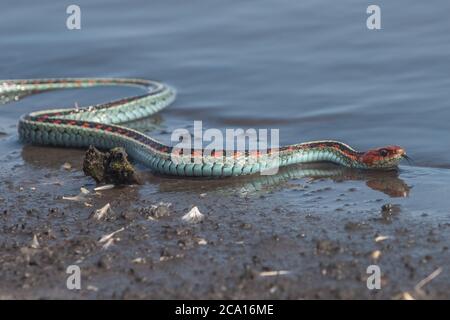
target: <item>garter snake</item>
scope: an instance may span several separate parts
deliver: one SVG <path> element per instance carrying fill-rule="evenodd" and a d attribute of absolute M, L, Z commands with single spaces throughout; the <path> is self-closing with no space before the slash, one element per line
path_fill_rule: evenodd
<path fill-rule="evenodd" d="M 172 103 L 176 97 L 174 89 L 160 82 L 138 79 L 103 78 L 67 78 L 63 79 L 46 79 L 0 80 L 0 104 L 17 100 L 28 95 L 59 89 L 83 88 L 98 86 L 130 86 L 143 88 L 144 93 L 110 102 L 79 108 L 36 111 L 22 116 L 19 121 L 18 132 L 22 142 L 35 144 L 68 147 L 85 147 L 92 145 L 101 148 L 123 147 L 131 157 L 141 162 L 155 172 L 182 177 L 187 176 L 221 177 L 247 175 L 297 163 L 330 162 L 350 168 L 365 169 L 389 169 L 397 167 L 400 161 L 407 157 L 403 148 L 395 145 L 372 149 L 364 152 L 357 151 L 346 144 L 338 141 L 328 140 L 306 142 L 263 150 L 214 150 L 208 153 L 203 149 L 176 149 L 138 131 L 119 125 L 123 123 L 151 116 Z"/>

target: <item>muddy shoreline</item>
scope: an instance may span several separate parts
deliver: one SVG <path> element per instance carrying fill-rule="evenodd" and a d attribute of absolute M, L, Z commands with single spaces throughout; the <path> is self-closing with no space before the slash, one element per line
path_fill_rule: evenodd
<path fill-rule="evenodd" d="M 450 61 L 450 2 L 442 0 L 433 5 L 417 1 L 381 1 L 381 30 L 367 30 L 367 6 L 357 0 L 341 2 L 330 11 L 330 1 L 194 1 L 139 1 L 133 3 L 116 0 L 100 1 L 77 0 L 81 10 L 81 30 L 69 30 L 66 24 L 68 3 L 44 0 L 31 2 L 6 1 L 0 23 L 0 68 L 3 79 L 89 77 L 151 78 L 177 89 L 177 98 L 173 105 L 150 118 L 127 124 L 165 143 L 171 143 L 171 133 L 181 128 L 193 132 L 194 121 L 202 121 L 203 129 L 252 129 L 279 130 L 280 145 L 327 139 L 339 140 L 361 151 L 392 144 L 402 146 L 413 160 L 412 164 L 402 163 L 398 173 L 366 173 L 330 168 L 292 170 L 266 179 L 220 180 L 207 181 L 171 179 L 144 172 L 142 185 L 94 192 L 95 182 L 82 173 L 83 151 L 25 146 L 18 142 L 17 123 L 21 115 L 42 110 L 91 106 L 143 93 L 135 88 L 121 87 L 82 88 L 35 95 L 0 106 L 0 299 L 13 299 L 202 298 L 341 299 L 450 298 L 450 240 L 450 145 L 449 141 Z M 375 263 L 382 272 L 381 290 L 368 290 L 366 268 Z M 81 290 L 68 290 L 66 268 L 75 264 L 81 268 Z M 202 223 L 190 224 L 181 219 L 194 205 L 205 215 Z M 80 194 L 81 187 L 90 191 L 83 201 L 66 200 Z M 99 220 L 91 218 L 109 203 L 111 209 Z M 170 210 L 153 208 L 161 202 L 171 204 Z M 118 232 L 101 243 L 99 238 Z"/>
<path fill-rule="evenodd" d="M 297 178 L 244 194 L 240 191 L 238 182 L 223 190 L 217 187 L 218 182 L 175 180 L 144 173 L 145 185 L 124 187 L 94 192 L 95 182 L 82 173 L 83 151 L 25 146 L 19 154 L 12 152 L 11 157 L 25 160 L 1 171 L 0 225 L 2 230 L 0 237 L 0 299 L 15 299 L 239 299 L 388 299 L 405 298 L 405 292 L 418 299 L 449 299 L 450 280 L 446 268 L 450 261 L 448 250 L 450 224 L 445 215 L 438 219 L 425 212 L 417 216 L 404 209 L 399 198 L 393 198 L 369 188 L 368 181 Z M 368 290 L 366 284 L 367 266 L 377 264 L 382 272 L 381 290 Z M 81 290 L 68 290 L 66 268 L 74 263 L 81 268 Z M 203 222 L 192 224 L 181 219 L 195 205 L 205 215 Z M 413 287 L 439 267 L 443 271 L 417 293 Z M 93 212 L 109 203 L 112 209 L 100 220 L 92 219 Z M 76 196 L 82 186 L 91 192 L 81 201 L 66 200 L 62 197 Z M 98 239 L 119 230 L 107 247 Z M 170 208 L 154 212 L 159 203 L 171 203 Z M 70 158 L 70 169 L 63 164 Z"/>

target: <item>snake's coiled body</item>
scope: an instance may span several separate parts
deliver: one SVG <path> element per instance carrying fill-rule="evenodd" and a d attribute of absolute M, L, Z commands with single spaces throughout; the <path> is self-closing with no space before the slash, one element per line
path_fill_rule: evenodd
<path fill-rule="evenodd" d="M 150 167 L 152 171 L 168 175 L 214 177 L 236 176 L 269 171 L 275 168 L 296 163 L 305 163 L 327 161 L 348 167 L 362 169 L 395 167 L 405 152 L 401 149 L 382 157 L 356 151 L 344 143 L 329 140 L 310 142 L 270 149 L 263 153 L 257 150 L 237 151 L 228 151 L 216 150 L 211 153 L 195 149 L 179 151 L 135 130 L 119 125 L 123 123 L 151 116 L 174 101 L 176 92 L 170 87 L 155 81 L 137 79 L 97 78 L 71 78 L 67 79 L 11 80 L 0 81 L 0 102 L 4 103 L 16 100 L 28 95 L 58 89 L 83 88 L 97 86 L 135 86 L 143 88 L 147 93 L 102 104 L 80 108 L 38 111 L 22 116 L 19 122 L 19 135 L 21 140 L 27 143 L 68 147 L 85 147 L 92 145 L 101 148 L 124 147 L 131 157 Z M 391 148 L 400 148 L 395 146 L 382 149 L 391 152 Z"/>

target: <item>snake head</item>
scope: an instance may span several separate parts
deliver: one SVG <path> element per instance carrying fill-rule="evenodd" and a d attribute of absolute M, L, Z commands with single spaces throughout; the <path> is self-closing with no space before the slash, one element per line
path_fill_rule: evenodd
<path fill-rule="evenodd" d="M 393 145 L 369 150 L 361 154 L 360 161 L 366 165 L 370 169 L 388 169 L 397 167 L 399 163 L 402 159 L 409 159 L 406 155 L 406 153 L 404 149 L 398 146 Z"/>

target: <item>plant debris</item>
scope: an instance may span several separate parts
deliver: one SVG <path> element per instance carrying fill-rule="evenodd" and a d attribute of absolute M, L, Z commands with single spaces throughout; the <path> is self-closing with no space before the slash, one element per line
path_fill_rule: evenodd
<path fill-rule="evenodd" d="M 108 212 L 112 211 L 110 203 L 107 204 L 101 208 L 96 210 L 93 214 L 92 217 L 93 219 L 100 220 L 106 216 Z"/>
<path fill-rule="evenodd" d="M 111 238 L 109 239 L 103 244 L 102 249 L 105 250 L 109 248 L 115 241 L 114 238 Z"/>
<path fill-rule="evenodd" d="M 442 271 L 442 267 L 439 267 L 425 278 L 420 281 L 415 285 L 414 290 L 415 294 L 420 297 L 425 297 L 426 295 L 422 288 L 430 282 L 439 275 Z M 416 298 L 409 291 L 405 291 L 395 297 L 395 298 L 403 300 L 416 300 Z"/>
<path fill-rule="evenodd" d="M 429 275 L 418 283 L 416 285 L 414 288 L 416 292 L 423 295 L 425 294 L 422 289 L 424 286 L 430 282 L 439 275 L 442 271 L 442 267 L 440 267 L 434 271 Z"/>
<path fill-rule="evenodd" d="M 388 236 L 380 236 L 382 235 L 378 236 L 373 240 L 376 242 L 380 242 L 391 238 Z"/>
<path fill-rule="evenodd" d="M 80 187 L 80 193 L 76 196 L 63 196 L 62 198 L 63 200 L 76 201 L 85 201 L 86 199 L 87 194 L 91 193 L 87 189 L 82 187 L 81 189 Z"/>
<path fill-rule="evenodd" d="M 133 258 L 132 263 L 138 264 L 142 264 L 146 263 L 146 259 L 141 257 L 139 257 L 134 259 Z"/>
<path fill-rule="evenodd" d="M 172 211 L 172 203 L 160 202 L 157 204 L 143 207 L 138 210 L 139 213 L 149 220 L 156 220 L 170 216 Z"/>
<path fill-rule="evenodd" d="M 39 242 L 38 241 L 37 236 L 35 233 L 33 236 L 32 242 L 30 246 L 30 247 L 34 249 L 38 249 L 40 246 Z"/>
<path fill-rule="evenodd" d="M 277 271 L 264 271 L 259 273 L 260 276 L 265 277 L 276 276 L 283 275 L 287 275 L 291 273 L 290 271 L 284 270 L 279 270 Z"/>
<path fill-rule="evenodd" d="M 118 185 L 140 184 L 140 179 L 137 172 L 128 160 L 128 156 L 126 152 L 123 148 L 114 148 L 109 151 L 104 153 L 92 146 L 90 146 L 85 155 L 83 166 L 83 170 L 86 175 L 91 177 L 98 183 L 102 183 Z"/>
<path fill-rule="evenodd" d="M 182 217 L 182 220 L 191 223 L 196 223 L 200 222 L 204 219 L 204 215 L 201 213 L 197 207 L 198 206 L 194 206 L 189 212 Z"/>
<path fill-rule="evenodd" d="M 112 239 L 116 234 L 125 230 L 125 228 L 123 227 L 109 234 L 102 236 L 98 241 L 99 243 L 103 243 L 107 242 Z"/>
<path fill-rule="evenodd" d="M 106 185 L 105 185 L 94 188 L 94 191 L 101 191 L 113 189 L 116 186 L 112 184 L 108 184 Z"/>

